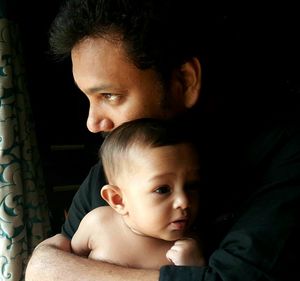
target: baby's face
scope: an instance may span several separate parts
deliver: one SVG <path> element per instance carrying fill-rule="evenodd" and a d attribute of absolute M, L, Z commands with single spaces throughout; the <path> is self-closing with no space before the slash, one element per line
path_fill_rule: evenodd
<path fill-rule="evenodd" d="M 127 214 L 124 218 L 126 223 L 136 232 L 145 235 L 171 241 L 177 240 L 185 236 L 197 213 L 198 209 L 198 199 L 200 187 L 199 162 L 197 155 L 191 146 L 187 144 L 178 144 L 180 145 L 165 146 L 153 148 L 137 148 L 130 152 L 127 159 L 125 170 L 130 172 L 121 174 L 118 185 L 123 189 L 123 199 L 127 210 Z"/>

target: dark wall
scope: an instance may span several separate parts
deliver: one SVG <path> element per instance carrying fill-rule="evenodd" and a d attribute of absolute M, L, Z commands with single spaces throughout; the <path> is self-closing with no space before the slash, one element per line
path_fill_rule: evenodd
<path fill-rule="evenodd" d="M 49 27 L 58 9 L 58 6 L 61 1 L 55 0 L 40 2 L 39 6 L 32 7 L 20 3 L 18 19 L 22 37 L 26 68 L 28 77 L 28 87 L 39 135 L 45 143 L 77 142 L 83 140 L 86 132 L 85 125 L 85 119 L 87 111 L 87 103 L 84 97 L 78 94 L 78 91 L 73 84 L 71 72 L 71 67 L 69 61 L 61 62 L 54 61 L 49 52 L 48 41 L 48 33 Z"/>
<path fill-rule="evenodd" d="M 27 1 L 19 1 L 9 0 L 7 10 L 9 18 L 17 22 L 20 30 L 28 87 L 36 130 L 37 140 L 41 155 L 49 201 L 54 232 L 58 232 L 64 219 L 64 210 L 68 209 L 70 203 L 76 189 L 83 181 L 92 165 L 97 162 L 97 150 L 101 139 L 88 132 L 85 125 L 88 107 L 87 100 L 74 85 L 71 73 L 71 66 L 69 61 L 61 62 L 54 61 L 49 52 L 48 41 L 48 33 L 49 27 L 57 11 L 61 0 L 45 0 L 32 4 Z"/>

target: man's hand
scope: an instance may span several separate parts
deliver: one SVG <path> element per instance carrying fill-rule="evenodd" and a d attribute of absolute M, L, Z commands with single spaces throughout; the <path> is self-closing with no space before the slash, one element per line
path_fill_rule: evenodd
<path fill-rule="evenodd" d="M 203 266 L 205 265 L 205 261 L 200 248 L 196 240 L 191 238 L 187 238 L 185 239 L 177 240 L 174 244 L 166 254 L 166 257 L 176 265 L 180 265 L 185 266 L 183 265 L 192 266 Z"/>

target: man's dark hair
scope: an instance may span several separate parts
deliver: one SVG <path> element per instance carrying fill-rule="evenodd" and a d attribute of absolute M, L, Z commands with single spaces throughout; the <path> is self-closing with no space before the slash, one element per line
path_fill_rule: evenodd
<path fill-rule="evenodd" d="M 53 54 L 59 57 L 64 57 L 69 56 L 72 49 L 76 44 L 88 37 L 100 37 L 109 40 L 119 40 L 123 43 L 129 59 L 140 69 L 154 69 L 166 81 L 174 68 L 178 67 L 191 58 L 199 55 L 200 51 L 199 46 L 203 45 L 201 38 L 208 26 L 199 25 L 198 18 L 201 18 L 192 3 L 197 1 L 188 0 L 183 2 L 175 0 L 69 0 L 64 3 L 52 24 L 50 31 L 50 47 Z"/>

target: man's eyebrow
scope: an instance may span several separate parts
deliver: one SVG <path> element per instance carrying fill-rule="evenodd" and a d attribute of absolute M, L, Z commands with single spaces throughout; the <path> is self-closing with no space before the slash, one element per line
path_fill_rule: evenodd
<path fill-rule="evenodd" d="M 83 88 L 84 92 L 92 94 L 93 93 L 101 92 L 104 91 L 108 91 L 108 90 L 110 91 L 114 88 L 111 85 L 107 84 L 105 85 L 97 86 L 85 89 L 84 90 Z M 81 90 L 75 80 L 74 82 L 77 88 Z"/>
<path fill-rule="evenodd" d="M 111 91 L 112 89 L 112 87 L 108 85 L 105 85 L 101 86 L 97 86 L 86 89 L 85 88 L 85 92 L 90 93 L 96 93 L 98 92 L 109 91 L 107 90 Z"/>

